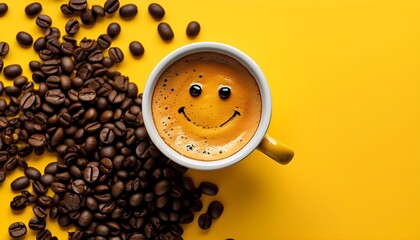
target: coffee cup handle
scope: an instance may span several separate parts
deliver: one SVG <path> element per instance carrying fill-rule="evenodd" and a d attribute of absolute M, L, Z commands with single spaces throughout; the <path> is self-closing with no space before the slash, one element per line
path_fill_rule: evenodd
<path fill-rule="evenodd" d="M 262 141 L 257 148 L 260 151 L 279 163 L 284 165 L 287 164 L 293 159 L 294 155 L 294 151 L 290 149 L 290 148 L 271 137 L 267 135 L 266 134 Z"/>

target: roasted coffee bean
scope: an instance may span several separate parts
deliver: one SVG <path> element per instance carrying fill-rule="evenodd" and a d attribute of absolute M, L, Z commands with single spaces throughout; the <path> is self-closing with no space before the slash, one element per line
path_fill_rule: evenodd
<path fill-rule="evenodd" d="M 0 169 L 0 183 L 4 182 L 6 178 L 6 172 L 2 169 Z"/>
<path fill-rule="evenodd" d="M 156 185 L 154 187 L 154 193 L 159 196 L 164 194 L 167 193 L 170 188 L 170 184 L 168 180 L 164 179 L 156 183 Z"/>
<path fill-rule="evenodd" d="M 29 144 L 34 147 L 41 147 L 45 146 L 47 140 L 46 139 L 45 135 L 41 134 L 34 134 L 32 135 L 31 135 L 28 141 Z"/>
<path fill-rule="evenodd" d="M 44 186 L 42 182 L 36 180 L 32 182 L 32 186 L 34 191 L 37 195 L 43 195 L 47 192 L 47 188 Z"/>
<path fill-rule="evenodd" d="M 125 4 L 127 5 L 123 5 L 119 10 L 119 14 L 121 17 L 122 18 L 127 20 L 130 19 L 134 18 L 137 15 L 138 11 L 137 6 L 134 4 Z"/>
<path fill-rule="evenodd" d="M 71 187 L 74 192 L 78 194 L 83 194 L 87 189 L 87 187 L 85 183 L 82 179 L 78 179 L 76 180 L 72 183 Z"/>
<path fill-rule="evenodd" d="M 78 224 L 83 227 L 89 226 L 91 223 L 93 219 L 93 214 L 88 210 L 83 210 L 80 215 L 78 220 Z"/>
<path fill-rule="evenodd" d="M 42 63 L 41 69 L 42 73 L 47 74 L 45 75 L 50 75 L 57 74 L 59 71 L 60 64 L 58 59 L 47 59 L 49 60 L 44 60 L 43 65 Z M 49 51 L 48 55 L 49 54 L 53 54 L 50 49 L 45 49 L 40 51 Z"/>
<path fill-rule="evenodd" d="M 169 41 L 173 39 L 174 38 L 174 34 L 172 29 L 169 24 L 165 22 L 160 22 L 157 29 L 160 36 L 164 41 Z"/>
<path fill-rule="evenodd" d="M 12 210 L 19 211 L 25 209 L 28 204 L 28 198 L 22 195 L 18 195 L 13 198 L 13 199 L 10 203 L 10 207 Z"/>
<path fill-rule="evenodd" d="M 104 56 L 103 55 L 102 51 L 98 49 L 97 50 L 93 50 L 88 56 L 88 58 L 87 58 L 89 62 L 93 63 L 97 63 L 102 61 Z"/>
<path fill-rule="evenodd" d="M 161 20 L 164 16 L 165 15 L 165 11 L 163 7 L 160 5 L 156 3 L 152 3 L 148 6 L 148 10 L 151 16 L 157 20 Z"/>
<path fill-rule="evenodd" d="M 6 172 L 10 172 L 17 168 L 17 167 L 19 163 L 18 159 L 16 157 L 12 157 L 8 159 L 4 164 L 3 168 Z"/>
<path fill-rule="evenodd" d="M 51 186 L 51 184 L 55 181 L 55 177 L 53 175 L 49 174 L 45 174 L 40 177 L 40 181 L 46 186 L 49 187 L 47 186 Z"/>
<path fill-rule="evenodd" d="M 29 67 L 31 71 L 37 71 L 41 69 L 41 63 L 38 61 L 33 60 L 29 62 Z"/>
<path fill-rule="evenodd" d="M 11 224 L 8 229 L 9 235 L 13 238 L 17 238 L 21 237 L 25 235 L 27 231 L 26 225 L 24 223 L 20 222 L 15 222 Z"/>
<path fill-rule="evenodd" d="M 131 53 L 134 57 L 139 57 L 143 55 L 144 53 L 144 48 L 142 44 L 140 42 L 136 41 L 132 41 L 129 45 L 129 49 Z"/>
<path fill-rule="evenodd" d="M 109 48 L 112 42 L 112 39 L 110 35 L 106 34 L 102 34 L 98 37 L 97 41 L 97 45 L 102 49 L 106 49 Z"/>
<path fill-rule="evenodd" d="M 94 24 L 96 20 L 95 16 L 90 8 L 85 8 L 82 12 L 80 18 L 83 24 L 88 26 Z"/>
<path fill-rule="evenodd" d="M 90 166 L 85 169 L 83 174 L 84 178 L 85 181 L 89 183 L 93 183 L 93 182 L 97 181 L 98 177 L 99 177 L 99 173 L 100 173 L 98 168 L 94 166 Z"/>
<path fill-rule="evenodd" d="M 62 4 L 60 7 L 61 12 L 66 15 L 71 15 L 75 12 L 74 11 L 70 6 L 69 4 Z"/>
<path fill-rule="evenodd" d="M 49 28 L 51 25 L 52 24 L 52 20 L 50 16 L 44 14 L 40 14 L 36 19 L 36 23 L 39 27 L 44 28 Z"/>
<path fill-rule="evenodd" d="M 3 60 L 0 58 L 0 72 L 3 70 L 4 64 Z M 0 93 L 2 93 L 1 91 Z M 1 55 L 0 55 L 1 56 Z M 1 94 L 0 95 L 1 95 Z"/>
<path fill-rule="evenodd" d="M 59 215 L 57 220 L 58 224 L 62 227 L 67 227 L 71 225 L 72 223 L 72 219 L 67 215 L 61 214 L 63 215 Z"/>
<path fill-rule="evenodd" d="M 104 9 L 106 13 L 110 14 L 115 13 L 118 9 L 120 5 L 119 0 L 106 0 L 104 4 Z"/>
<path fill-rule="evenodd" d="M 52 52 L 54 54 L 59 54 L 61 50 L 61 44 L 59 40 L 55 38 L 51 38 L 53 39 L 49 39 L 46 44 L 46 48 Z"/>
<path fill-rule="evenodd" d="M 213 219 L 219 218 L 223 212 L 224 208 L 223 204 L 221 202 L 217 201 L 212 201 L 209 205 L 207 212 Z"/>
<path fill-rule="evenodd" d="M 36 234 L 36 240 L 52 240 L 52 235 L 50 231 L 51 230 L 45 229 L 44 229 L 40 231 Z"/>
<path fill-rule="evenodd" d="M 78 21 L 75 19 L 71 19 L 66 23 L 65 27 L 65 31 L 69 34 L 72 35 L 76 34 L 79 30 L 80 29 L 80 25 Z"/>
<path fill-rule="evenodd" d="M 32 18 L 33 17 L 37 16 L 42 10 L 42 5 L 38 2 L 34 2 L 32 3 L 31 3 L 25 7 L 25 13 L 27 16 Z"/>
<path fill-rule="evenodd" d="M 11 183 L 11 189 L 14 191 L 21 191 L 30 186 L 30 182 L 29 178 L 25 176 L 22 176 L 17 178 Z"/>
<path fill-rule="evenodd" d="M 17 87 L 22 87 L 28 82 L 28 78 L 24 76 L 19 76 L 13 80 L 13 85 Z"/>
<path fill-rule="evenodd" d="M 58 170 L 58 166 L 57 162 L 52 162 L 48 164 L 47 165 L 44 169 L 44 174 L 49 174 L 54 175 L 56 174 Z"/>
<path fill-rule="evenodd" d="M 96 97 L 96 91 L 94 89 L 90 88 L 83 88 L 79 91 L 78 96 L 79 100 L 83 102 L 89 102 L 93 101 Z"/>
<path fill-rule="evenodd" d="M 201 28 L 200 24 L 196 21 L 192 21 L 187 25 L 186 32 L 187 36 L 192 37 L 194 37 L 198 35 L 201 29 Z"/>
<path fill-rule="evenodd" d="M 36 168 L 32 167 L 28 167 L 26 168 L 25 168 L 24 172 L 25 176 L 32 180 L 39 180 L 41 176 L 41 175 L 40 171 Z"/>
<path fill-rule="evenodd" d="M 108 51 L 109 56 L 113 62 L 114 61 L 115 63 L 119 63 L 123 61 L 124 59 L 124 55 L 120 48 L 118 47 L 111 47 Z"/>
<path fill-rule="evenodd" d="M 18 87 L 14 86 L 7 86 L 6 88 L 5 86 L 4 92 L 7 94 L 5 95 L 17 97 L 20 95 L 21 91 L 22 90 Z"/>
<path fill-rule="evenodd" d="M 93 5 L 92 7 L 92 11 L 95 18 L 99 16 L 100 17 L 105 17 L 106 14 L 104 8 L 101 6 L 97 5 Z"/>
<path fill-rule="evenodd" d="M 2 16 L 7 13 L 8 9 L 8 5 L 5 3 L 0 3 L 0 16 Z"/>
<path fill-rule="evenodd" d="M 38 205 L 34 205 L 33 210 L 34 213 L 37 218 L 42 219 L 46 218 L 47 214 L 46 210 L 40 206 Z"/>
<path fill-rule="evenodd" d="M 6 66 L 3 70 L 4 74 L 7 79 L 13 79 L 17 77 L 22 74 L 22 67 L 18 64 L 13 64 Z"/>
<path fill-rule="evenodd" d="M 33 45 L 33 47 L 36 52 L 40 52 L 41 50 L 45 48 L 46 44 L 47 41 L 45 37 L 40 37 L 36 39 Z M 35 70 L 41 70 L 39 69 L 41 68 L 37 69 Z"/>
<path fill-rule="evenodd" d="M 203 193 L 207 195 L 216 195 L 218 193 L 218 189 L 217 185 L 213 184 L 214 183 L 204 181 L 200 183 L 199 187 L 202 192 Z"/>
<path fill-rule="evenodd" d="M 46 225 L 46 223 L 45 219 L 36 217 L 34 217 L 29 220 L 28 227 L 33 230 L 37 230 L 36 231 L 45 229 Z"/>
<path fill-rule="evenodd" d="M 8 54 L 10 48 L 8 43 L 4 42 L 0 42 L 0 56 L 4 57 L 5 56 Z"/>
<path fill-rule="evenodd" d="M 198 219 L 198 225 L 201 229 L 206 230 L 210 228 L 212 224 L 212 219 L 210 215 L 206 213 L 202 214 L 201 214 Z"/>
<path fill-rule="evenodd" d="M 81 11 L 85 9 L 87 6 L 87 0 L 70 0 L 69 3 L 69 7 L 73 10 L 77 11 Z"/>
<path fill-rule="evenodd" d="M 112 23 L 110 23 L 107 28 L 107 33 L 111 38 L 115 38 L 116 37 L 120 34 L 121 30 L 121 26 L 118 23 L 114 22 Z"/>

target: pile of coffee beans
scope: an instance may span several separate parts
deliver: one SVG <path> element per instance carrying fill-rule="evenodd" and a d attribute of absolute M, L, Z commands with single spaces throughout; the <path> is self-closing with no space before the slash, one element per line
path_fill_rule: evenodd
<path fill-rule="evenodd" d="M 57 219 L 59 226 L 76 225 L 77 231 L 69 233 L 69 239 L 182 239 L 183 229 L 181 225 L 194 221 L 195 213 L 203 210 L 202 194 L 213 196 L 218 193 L 218 186 L 209 182 L 201 182 L 197 187 L 191 178 L 184 175 L 188 169 L 177 164 L 163 155 L 151 141 L 144 126 L 141 107 L 142 95 L 135 84 L 126 76 L 111 67 L 124 61 L 124 52 L 117 46 L 112 46 L 112 40 L 122 31 L 119 23 L 111 23 L 106 32 L 95 39 L 84 38 L 79 41 L 72 36 L 80 29 L 79 20 L 72 18 L 65 24 L 66 35 L 62 36 L 59 29 L 53 26 L 53 21 L 47 14 L 42 14 L 42 4 L 35 2 L 26 6 L 25 13 L 29 18 L 36 18 L 35 23 L 44 31 L 44 35 L 34 41 L 29 33 L 19 32 L 16 38 L 22 47 L 33 46 L 40 59 L 30 61 L 29 66 L 32 72 L 31 80 L 23 74 L 21 64 L 11 64 L 4 67 L 1 57 L 0 68 L 6 78 L 13 81 L 13 86 L 5 86 L 0 80 L 0 183 L 6 180 L 8 173 L 16 169 L 21 169 L 25 175 L 12 181 L 11 189 L 18 194 L 10 201 L 10 208 L 18 213 L 31 204 L 34 215 L 26 225 L 32 230 L 37 231 L 36 239 L 57 239 L 46 227 L 46 217 Z M 86 0 L 71 0 L 60 8 L 65 15 L 79 15 L 83 25 L 93 25 L 96 18 L 118 12 L 123 19 L 133 19 L 138 12 L 136 4 L 128 4 L 121 7 L 118 0 L 106 0 L 104 6 L 94 5 L 90 9 Z M 214 200 L 198 219 L 199 228 L 208 229 L 213 220 L 219 218 L 224 208 L 220 202 Z M 32 154 L 41 155 L 46 151 L 57 153 L 57 161 L 48 164 L 43 171 L 29 166 L 27 160 Z M 27 228 L 24 222 L 14 222 L 9 227 L 9 236 L 18 238 L 26 234 Z M 156 19 L 162 19 L 165 12 L 159 4 L 150 4 L 149 13 Z M 132 55 L 138 57 L 144 53 L 144 47 L 137 41 L 133 41 L 128 48 Z M 165 28 L 158 31 L 163 40 L 170 40 L 174 35 L 168 24 L 162 22 Z M 6 42 L 0 42 L 0 56 L 6 56 L 10 48 Z M 0 15 L 7 12 L 7 5 L 0 3 Z M 190 36 L 198 34 L 197 30 L 191 30 Z M 26 190 L 32 185 L 33 193 Z M 53 192 L 52 196 L 47 194 L 49 189 Z"/>

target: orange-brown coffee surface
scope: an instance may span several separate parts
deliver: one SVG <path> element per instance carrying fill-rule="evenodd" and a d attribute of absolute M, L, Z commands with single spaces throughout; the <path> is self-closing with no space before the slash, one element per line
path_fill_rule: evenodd
<path fill-rule="evenodd" d="M 221 54 L 205 52 L 192 54 L 182 58 L 167 68 L 160 77 L 154 89 L 152 110 L 153 118 L 159 133 L 166 143 L 179 153 L 193 159 L 207 161 L 223 159 L 237 152 L 250 141 L 258 126 L 261 115 L 261 98 L 258 86 L 255 80 L 246 68 L 233 58 Z"/>

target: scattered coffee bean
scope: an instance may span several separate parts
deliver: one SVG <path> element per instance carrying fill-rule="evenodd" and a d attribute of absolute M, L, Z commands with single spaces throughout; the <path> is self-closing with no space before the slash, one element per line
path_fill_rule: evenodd
<path fill-rule="evenodd" d="M 46 225 L 46 221 L 44 219 L 36 217 L 34 217 L 29 220 L 28 227 L 33 230 L 37 230 L 36 231 L 45 229 Z"/>
<path fill-rule="evenodd" d="M 200 190 L 205 194 L 210 195 L 216 195 L 218 192 L 218 187 L 214 183 L 203 181 L 205 182 L 201 182 L 199 186 Z"/>
<path fill-rule="evenodd" d="M 0 17 L 6 14 L 8 10 L 8 5 L 5 3 L 0 3 Z"/>
<path fill-rule="evenodd" d="M 9 233 L 9 235 L 13 238 L 17 238 L 21 237 L 25 235 L 27 231 L 26 225 L 24 223 L 20 222 L 15 222 L 11 224 L 8 229 Z"/>
<path fill-rule="evenodd" d="M 111 14 L 115 13 L 118 9 L 120 5 L 119 0 L 106 0 L 104 4 L 104 9 L 106 13 Z"/>
<path fill-rule="evenodd" d="M 70 7 L 70 4 L 62 4 L 60 7 L 61 12 L 66 15 L 70 15 L 74 13 L 74 9 Z M 85 6 L 86 8 L 86 5 Z"/>
<path fill-rule="evenodd" d="M 102 49 L 106 49 L 110 47 L 112 42 L 112 37 L 107 34 L 102 34 L 98 37 L 97 42 L 98 47 Z"/>
<path fill-rule="evenodd" d="M 41 176 L 41 174 L 39 170 L 33 167 L 29 167 L 25 168 L 24 172 L 25 176 L 32 180 L 39 180 Z"/>
<path fill-rule="evenodd" d="M 165 22 L 160 22 L 158 26 L 158 32 L 161 38 L 165 41 L 169 41 L 173 39 L 174 38 L 174 34 L 172 30 L 172 29 L 169 24 Z"/>
<path fill-rule="evenodd" d="M 16 178 L 11 184 L 11 189 L 14 191 L 20 191 L 25 189 L 30 186 L 30 181 L 28 177 L 24 176 L 23 176 Z"/>
<path fill-rule="evenodd" d="M 4 182 L 6 178 L 6 172 L 2 169 L 0 169 L 0 183 Z"/>
<path fill-rule="evenodd" d="M 151 16 L 157 20 L 161 20 L 164 16 L 165 15 L 165 11 L 163 7 L 160 5 L 156 3 L 152 3 L 148 6 L 148 10 Z"/>
<path fill-rule="evenodd" d="M 31 3 L 25 7 L 25 13 L 27 16 L 32 18 L 33 17 L 37 16 L 42 10 L 42 5 L 38 2 L 34 2 L 32 3 Z"/>
<path fill-rule="evenodd" d="M 8 43 L 4 42 L 0 42 L 0 56 L 3 57 L 7 55 L 9 51 L 10 48 Z"/>
<path fill-rule="evenodd" d="M 119 63 L 123 61 L 124 59 L 124 55 L 120 48 L 116 47 L 113 47 L 108 50 L 109 57 L 112 58 L 110 59 L 116 63 Z"/>
<path fill-rule="evenodd" d="M 92 7 L 92 11 L 95 18 L 99 17 L 97 16 L 101 17 L 105 17 L 106 14 L 104 8 L 101 6 L 97 5 L 93 5 Z"/>
<path fill-rule="evenodd" d="M 33 41 L 33 39 L 31 35 L 26 32 L 21 31 L 17 33 L 16 38 L 16 39 L 21 46 L 26 47 L 30 47 L 32 45 Z"/>
<path fill-rule="evenodd" d="M 198 225 L 201 229 L 206 230 L 210 228 L 212 224 L 212 219 L 210 215 L 206 213 L 202 214 L 201 214 L 198 219 Z"/>
<path fill-rule="evenodd" d="M 40 37 L 36 39 L 33 45 L 33 47 L 36 52 L 40 52 L 41 50 L 45 48 L 47 41 L 45 37 Z"/>
<path fill-rule="evenodd" d="M 80 18 L 83 24 L 89 26 L 94 24 L 96 20 L 96 19 L 91 9 L 87 8 L 85 8 L 82 12 Z"/>
<path fill-rule="evenodd" d="M 72 35 L 76 34 L 79 30 L 80 29 L 80 25 L 78 21 L 75 19 L 71 19 L 66 23 L 65 27 L 65 31 L 69 34 Z"/>
<path fill-rule="evenodd" d="M 36 23 L 39 27 L 44 28 L 49 28 L 51 26 L 52 22 L 51 16 L 50 18 L 49 16 L 44 14 L 40 14 L 36 19 Z"/>
<path fill-rule="evenodd" d="M 223 212 L 224 208 L 223 204 L 221 202 L 217 201 L 212 201 L 209 205 L 207 212 L 213 219 L 219 218 Z"/>
<path fill-rule="evenodd" d="M 138 11 L 137 6 L 134 4 L 125 4 L 127 5 L 123 5 L 119 10 L 119 14 L 121 17 L 122 18 L 128 20 L 133 18 L 137 15 Z"/>
<path fill-rule="evenodd" d="M 116 37 L 120 34 L 121 30 L 121 26 L 118 23 L 114 22 L 112 23 L 110 23 L 107 28 L 107 33 L 111 38 L 115 38 Z"/>
<path fill-rule="evenodd" d="M 140 42 L 136 41 L 132 41 L 129 45 L 129 49 L 131 53 L 134 57 L 139 57 L 143 55 L 144 53 L 144 48 L 142 44 Z"/>
<path fill-rule="evenodd" d="M 201 27 L 199 23 L 195 21 L 191 21 L 187 26 L 186 31 L 187 36 L 192 37 L 194 37 L 198 35 L 201 29 Z"/>
<path fill-rule="evenodd" d="M 87 6 L 87 0 L 70 0 L 69 3 L 69 8 L 75 11 L 80 11 L 84 10 Z"/>

